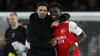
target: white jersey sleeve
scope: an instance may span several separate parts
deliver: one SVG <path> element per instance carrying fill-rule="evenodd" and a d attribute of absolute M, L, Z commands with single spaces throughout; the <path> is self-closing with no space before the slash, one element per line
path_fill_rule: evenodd
<path fill-rule="evenodd" d="M 70 21 L 69 24 L 69 31 L 77 35 L 78 37 L 82 32 L 83 31 L 80 27 L 79 28 L 75 22 Z"/>

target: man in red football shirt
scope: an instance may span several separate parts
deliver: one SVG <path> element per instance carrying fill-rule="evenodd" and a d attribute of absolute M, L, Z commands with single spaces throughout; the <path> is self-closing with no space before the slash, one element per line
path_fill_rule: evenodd
<path fill-rule="evenodd" d="M 78 27 L 76 23 L 72 21 L 69 21 L 67 20 L 63 22 L 63 21 L 60 23 L 58 22 L 61 17 L 61 13 L 63 11 L 61 9 L 61 5 L 57 3 L 54 3 L 50 5 L 50 15 L 53 20 L 55 20 L 55 22 L 53 22 L 51 26 L 54 27 L 56 27 L 54 31 L 54 36 L 55 38 L 51 41 L 53 46 L 54 45 L 55 45 L 57 50 L 57 56 L 80 56 L 79 45 L 86 37 L 86 35 L 80 27 Z"/>

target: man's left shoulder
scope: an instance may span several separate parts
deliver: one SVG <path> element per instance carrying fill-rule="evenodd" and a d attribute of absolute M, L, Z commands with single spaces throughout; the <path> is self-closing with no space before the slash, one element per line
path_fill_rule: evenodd
<path fill-rule="evenodd" d="M 19 24 L 19 29 L 27 30 L 26 29 L 24 26 L 20 25 Z"/>

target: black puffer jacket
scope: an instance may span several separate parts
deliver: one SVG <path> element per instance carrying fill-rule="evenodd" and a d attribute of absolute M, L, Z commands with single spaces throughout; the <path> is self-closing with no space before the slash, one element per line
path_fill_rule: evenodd
<path fill-rule="evenodd" d="M 50 26 L 51 26 L 52 20 L 48 18 L 48 15 L 46 18 L 42 19 L 38 17 L 37 13 L 34 13 L 30 15 L 28 29 L 28 39 L 30 43 L 31 48 L 29 52 L 29 56 L 55 56 L 56 52 L 55 54 L 55 49 L 54 48 L 50 42 L 52 40 L 53 36 L 53 32 Z"/>

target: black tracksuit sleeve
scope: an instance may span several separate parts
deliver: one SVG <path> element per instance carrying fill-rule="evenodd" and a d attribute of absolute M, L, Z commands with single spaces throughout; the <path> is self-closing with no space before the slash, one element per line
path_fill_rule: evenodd
<path fill-rule="evenodd" d="M 30 43 L 31 46 L 39 49 L 45 49 L 52 48 L 52 44 L 48 42 L 47 44 L 47 42 L 43 42 L 38 39 L 38 35 L 39 36 L 37 29 L 38 30 L 36 27 L 37 25 L 35 19 L 37 17 L 33 14 L 31 14 L 29 20 L 29 24 L 27 29 L 28 31 L 28 39 Z M 33 17 L 35 16 L 35 18 Z"/>
<path fill-rule="evenodd" d="M 9 43 L 7 34 L 8 30 L 9 29 L 6 29 L 5 34 L 6 41 Z"/>

